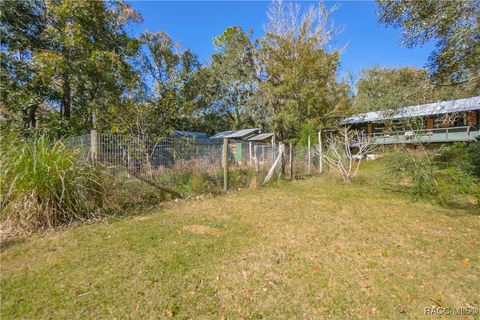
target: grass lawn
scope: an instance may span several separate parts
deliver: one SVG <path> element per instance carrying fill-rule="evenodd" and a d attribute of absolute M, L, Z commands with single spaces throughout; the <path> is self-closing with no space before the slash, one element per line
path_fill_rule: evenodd
<path fill-rule="evenodd" d="M 433 318 L 424 314 L 424 307 L 433 306 L 463 307 L 480 305 L 480 216 L 475 210 L 446 209 L 427 202 L 411 202 L 408 196 L 383 189 L 379 185 L 374 171 L 366 171 L 369 175 L 350 185 L 339 184 L 327 176 L 257 190 L 249 189 L 210 199 L 166 204 L 148 214 L 34 236 L 4 244 L 1 256 L 1 317 L 30 319 L 57 318 L 71 319 L 116 318 L 155 319 L 172 317 L 182 319 L 283 319 L 354 318 L 403 319 Z"/>

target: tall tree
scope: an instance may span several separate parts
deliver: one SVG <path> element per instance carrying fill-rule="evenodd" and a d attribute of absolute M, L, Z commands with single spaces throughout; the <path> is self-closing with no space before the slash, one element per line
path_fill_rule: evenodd
<path fill-rule="evenodd" d="M 263 65 L 262 75 L 263 79 L 259 87 L 263 100 L 263 121 L 283 139 L 288 139 L 298 136 L 300 129 L 306 124 L 310 127 L 325 124 L 328 118 L 344 107 L 347 97 L 347 89 L 336 82 L 340 51 L 328 52 L 325 48 L 334 33 L 329 21 L 330 12 L 321 2 L 316 6 L 311 6 L 301 15 L 300 6 L 291 4 L 284 6 L 282 2 L 273 2 L 268 11 L 269 22 L 266 29 L 266 36 L 260 40 L 261 45 L 260 54 Z"/>
<path fill-rule="evenodd" d="M 212 102 L 217 103 L 222 113 L 227 114 L 231 129 L 240 129 L 250 122 L 248 111 L 255 89 L 257 83 L 255 59 L 255 49 L 253 44 L 250 39 L 251 32 L 245 33 L 240 26 L 229 27 L 219 36 L 213 39 L 216 52 L 212 56 L 212 61 L 210 67 L 212 79 L 215 84 L 216 92 Z"/>
<path fill-rule="evenodd" d="M 453 86 L 436 86 L 431 80 L 428 74 L 427 70 L 408 67 L 396 68 L 384 68 L 376 66 L 371 68 L 363 70 L 359 79 L 356 84 L 356 92 L 353 101 L 353 112 L 367 112 L 371 111 L 395 109 L 407 106 L 428 103 L 440 100 L 448 100 L 471 96 L 472 92 L 465 85 Z"/>
<path fill-rule="evenodd" d="M 145 84 L 144 89 L 138 92 L 138 103 L 122 110 L 118 110 L 114 121 L 118 124 L 115 128 L 121 130 L 128 129 L 128 120 L 133 113 L 137 119 L 137 130 L 141 125 L 141 130 L 151 135 L 160 135 L 167 134 L 173 129 L 181 129 L 185 124 L 186 118 L 190 117 L 197 108 L 196 89 L 194 83 L 195 75 L 200 67 L 197 56 L 188 50 L 182 50 L 179 44 L 174 42 L 172 38 L 164 32 L 151 33 L 145 31 L 140 38 L 143 48 L 140 60 L 140 70 Z"/>
<path fill-rule="evenodd" d="M 122 1 L 106 2 L 102 1 L 44 0 L 27 1 L 23 0 L 17 2 L 9 1 L 2 2 L 2 39 L 2 65 L 14 66 L 21 62 L 24 75 L 18 72 L 19 68 L 7 68 L 2 77 L 8 85 L 2 87 L 2 95 L 5 99 L 4 108 L 14 112 L 25 108 L 25 100 L 15 98 L 15 87 L 21 88 L 20 92 L 30 90 L 36 106 L 41 106 L 46 110 L 57 110 L 61 123 L 61 132 L 72 131 L 82 131 L 92 126 L 92 117 L 94 108 L 100 113 L 108 104 L 121 99 L 129 82 L 135 77 L 128 60 L 135 56 L 138 46 L 135 40 L 129 37 L 124 27 L 131 22 L 141 20 L 140 16 Z M 21 22 L 14 20 L 20 14 Z"/>
<path fill-rule="evenodd" d="M 442 1 L 432 0 L 420 1 L 398 0 L 377 0 L 378 6 L 378 13 L 380 22 L 402 28 L 402 44 L 411 47 L 424 44 L 431 40 L 435 41 L 435 48 L 430 57 L 430 68 L 431 72 L 439 84 L 446 85 L 470 82 L 480 90 L 480 0 L 446 0 Z"/>

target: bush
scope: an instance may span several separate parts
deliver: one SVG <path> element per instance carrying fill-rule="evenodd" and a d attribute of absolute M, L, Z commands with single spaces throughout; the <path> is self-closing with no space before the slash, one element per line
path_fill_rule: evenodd
<path fill-rule="evenodd" d="M 401 180 L 405 181 L 405 177 L 409 183 L 409 190 L 415 200 L 421 198 L 433 198 L 437 196 L 439 191 L 436 176 L 436 168 L 433 167 L 431 157 L 424 154 L 420 154 L 400 152 L 396 152 L 388 155 L 386 158 L 387 163 L 391 173 Z"/>
<path fill-rule="evenodd" d="M 55 143 L 42 136 L 35 136 L 25 140 L 3 138 L 0 155 L 1 187 L 1 217 L 2 229 L 30 231 L 54 227 L 77 220 L 84 220 L 98 217 L 101 213 L 105 194 L 102 177 L 105 172 L 99 167 L 91 164 L 75 150 L 67 149 L 59 140 Z"/>
<path fill-rule="evenodd" d="M 477 137 L 475 141 L 469 143 L 467 149 L 468 147 L 469 160 L 470 158 L 471 165 L 471 169 L 473 173 L 476 177 L 480 178 L 480 136 L 478 137 Z"/>
<path fill-rule="evenodd" d="M 404 150 L 401 152 L 393 152 L 387 155 L 386 160 L 389 170 L 397 179 L 397 186 L 407 185 L 407 189 L 414 199 L 425 198 L 433 199 L 443 205 L 454 205 L 475 196 L 480 203 L 480 188 L 477 177 L 474 174 L 473 168 L 467 144 L 453 144 L 440 149 L 437 154 L 425 151 L 416 152 L 411 150 Z"/>

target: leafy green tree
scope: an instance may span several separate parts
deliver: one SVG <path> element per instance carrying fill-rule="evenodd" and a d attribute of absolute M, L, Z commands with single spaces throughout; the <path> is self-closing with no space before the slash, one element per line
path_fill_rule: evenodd
<path fill-rule="evenodd" d="M 140 38 L 143 49 L 139 59 L 139 72 L 142 76 L 141 81 L 143 85 L 132 95 L 127 107 L 121 106 L 111 113 L 109 120 L 113 132 L 129 132 L 133 134 L 140 132 L 146 135 L 162 135 L 169 134 L 172 129 L 182 129 L 189 124 L 188 118 L 192 116 L 198 106 L 196 74 L 200 67 L 197 56 L 188 50 L 183 51 L 178 43 L 174 42 L 170 36 L 164 32 L 151 33 L 145 31 Z"/>
<path fill-rule="evenodd" d="M 1 93 L 4 102 L 1 113 L 6 115 L 24 113 L 29 113 L 29 127 L 37 126 L 37 110 L 45 114 L 44 120 L 53 121 L 43 126 L 47 129 L 54 127 L 53 122 L 59 123 L 59 134 L 63 134 L 84 131 L 92 126 L 94 111 L 101 114 L 109 104 L 120 103 L 128 86 L 136 77 L 128 60 L 135 56 L 138 48 L 137 42 L 128 36 L 125 30 L 126 25 L 141 19 L 139 15 L 122 1 L 107 2 L 101 1 L 78 1 L 68 0 L 60 1 L 46 0 L 29 1 L 23 0 L 18 2 L 2 1 L 2 65 L 8 66 L 2 74 L 2 80 L 6 80 Z M 18 15 L 21 20 L 15 20 Z"/>
<path fill-rule="evenodd" d="M 257 83 L 255 57 L 255 49 L 253 44 L 250 39 L 251 32 L 245 33 L 240 26 L 229 27 L 219 36 L 213 39 L 216 52 L 212 56 L 212 61 L 210 66 L 211 76 L 214 85 L 215 91 L 212 102 L 216 104 L 219 111 L 227 116 L 231 129 L 240 129 L 248 124 L 252 124 L 248 112 L 248 108 L 252 102 L 251 99 L 255 93 L 255 88 Z"/>
<path fill-rule="evenodd" d="M 429 103 L 441 100 L 447 100 L 472 96 L 472 93 L 466 85 L 452 86 L 436 86 L 431 80 L 428 74 L 427 70 L 408 67 L 396 68 L 387 68 L 375 66 L 371 68 L 363 70 L 356 84 L 356 93 L 353 100 L 353 111 L 359 113 L 381 110 L 391 110 L 407 106 Z"/>
<path fill-rule="evenodd" d="M 439 1 L 435 0 L 419 1 L 397 0 L 377 0 L 379 19 L 381 23 L 393 25 L 402 28 L 402 44 L 411 47 L 424 44 L 431 40 L 435 41 L 435 48 L 430 57 L 430 69 L 438 83 L 446 85 L 467 82 L 471 82 L 475 87 L 480 88 L 480 2 L 476 0 L 463 0 L 455 1 L 451 0 Z"/>
<path fill-rule="evenodd" d="M 339 51 L 327 52 L 325 47 L 332 37 L 333 32 L 329 25 L 329 17 L 330 13 L 320 2 L 318 6 L 312 6 L 301 16 L 299 6 L 290 5 L 286 8 L 282 2 L 274 2 L 271 6 L 268 13 L 269 19 L 265 37 L 261 39 L 260 58 L 262 62 L 262 73 L 263 79 L 259 86 L 263 102 L 263 116 L 261 121 L 265 121 L 268 128 L 275 131 L 281 139 L 291 139 L 297 136 L 302 127 L 306 123 L 317 128 L 327 123 L 330 118 L 338 114 L 346 107 L 348 98 L 346 87 L 336 82 L 336 77 L 341 55 Z"/>

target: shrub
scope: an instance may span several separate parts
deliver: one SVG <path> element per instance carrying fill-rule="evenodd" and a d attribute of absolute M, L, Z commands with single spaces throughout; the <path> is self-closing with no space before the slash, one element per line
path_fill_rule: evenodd
<path fill-rule="evenodd" d="M 477 137 L 475 141 L 469 143 L 467 149 L 468 147 L 469 160 L 470 158 L 472 172 L 476 177 L 480 178 L 480 136 L 478 137 Z"/>
<path fill-rule="evenodd" d="M 472 196 L 480 200 L 480 187 L 477 179 L 473 173 L 470 157 L 466 144 L 454 144 L 440 149 L 437 154 L 423 150 L 419 152 L 406 149 L 401 152 L 392 152 L 385 157 L 389 170 L 397 179 L 397 186 L 403 185 L 401 182 L 407 181 L 407 189 L 414 199 L 425 198 L 433 199 L 443 205 L 450 205 L 457 204 Z"/>
<path fill-rule="evenodd" d="M 105 195 L 102 176 L 105 172 L 99 167 L 91 164 L 75 150 L 67 149 L 59 140 L 55 143 L 42 136 L 35 136 L 25 140 L 3 138 L 0 155 L 1 185 L 1 215 L 2 229 L 30 231 L 54 227 L 77 220 L 83 220 L 97 217 L 101 212 Z"/>
<path fill-rule="evenodd" d="M 474 176 L 468 172 L 460 169 L 461 168 L 453 166 L 439 171 L 437 175 L 438 191 L 437 201 L 443 205 L 451 205 L 459 202 L 460 198 L 470 195 L 475 196 L 480 200 L 479 195 L 479 186 Z"/>
<path fill-rule="evenodd" d="M 396 152 L 390 155 L 386 158 L 391 173 L 401 179 L 406 178 L 410 181 L 410 192 L 414 199 L 423 198 L 431 198 L 437 196 L 438 192 L 438 184 L 436 178 L 436 169 L 432 165 L 432 161 L 430 156 L 405 152 Z"/>

